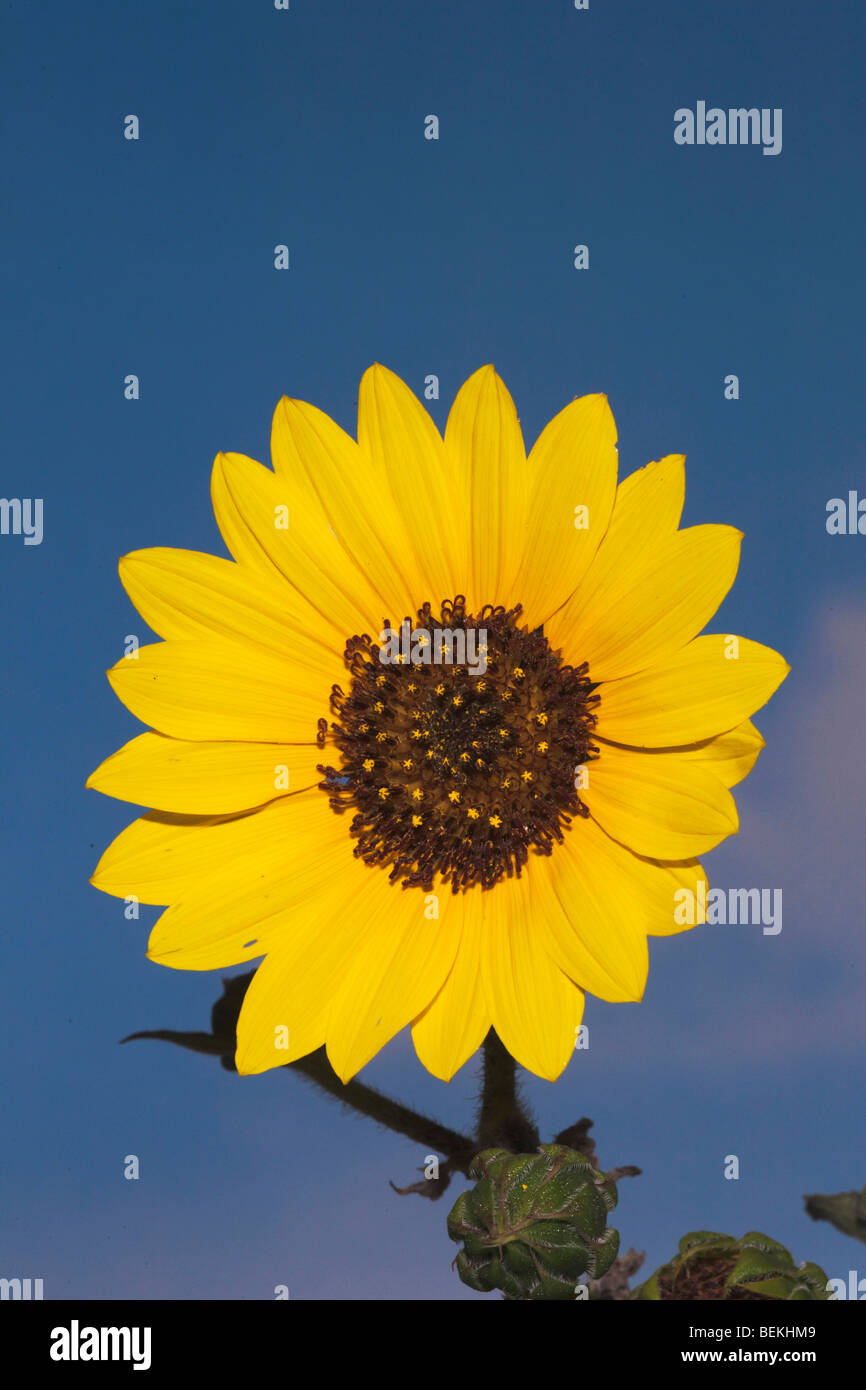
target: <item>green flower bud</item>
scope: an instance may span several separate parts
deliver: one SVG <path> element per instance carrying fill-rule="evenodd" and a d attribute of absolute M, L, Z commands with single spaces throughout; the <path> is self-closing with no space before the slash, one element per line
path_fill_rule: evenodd
<path fill-rule="evenodd" d="M 787 1248 L 759 1232 L 749 1232 L 739 1240 L 721 1233 L 696 1231 L 680 1239 L 678 1255 L 631 1293 L 631 1298 L 641 1300 L 774 1300 L 795 1301 L 828 1300 L 827 1275 L 814 1263 L 796 1264 Z"/>
<path fill-rule="evenodd" d="M 537 1153 L 515 1155 L 503 1149 L 487 1149 L 474 1159 L 469 1172 L 477 1184 L 459 1197 L 448 1217 L 448 1234 L 456 1242 L 464 1242 L 455 1262 L 461 1279 L 472 1288 L 484 1292 L 500 1289 L 508 1300 L 574 1299 L 576 1283 L 582 1274 L 594 1279 L 606 1272 L 616 1257 L 619 1241 L 617 1230 L 607 1226 L 607 1215 L 617 1202 L 616 1185 L 582 1155 L 560 1144 L 541 1145 Z"/>

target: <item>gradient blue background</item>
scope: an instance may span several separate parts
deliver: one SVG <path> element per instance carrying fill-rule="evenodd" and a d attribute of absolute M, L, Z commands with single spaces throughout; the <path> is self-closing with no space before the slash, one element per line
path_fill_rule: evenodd
<path fill-rule="evenodd" d="M 473 1299 L 454 1274 L 443 1222 L 460 1183 L 437 1205 L 391 1192 L 424 1162 L 418 1147 L 353 1118 L 291 1074 L 232 1077 L 214 1061 L 155 1043 L 116 1045 L 133 1028 L 205 1028 L 220 976 L 166 971 L 144 959 L 152 908 L 136 923 L 86 882 L 102 849 L 133 816 L 132 808 L 83 790 L 88 772 L 139 729 L 104 681 L 129 632 L 150 637 L 117 581 L 116 558 L 136 547 L 171 545 L 224 553 L 209 507 L 209 466 L 220 448 L 267 458 L 271 413 L 281 393 L 313 401 L 353 432 L 358 378 L 379 359 L 421 392 L 428 372 L 440 376 L 439 426 L 463 378 L 493 360 L 515 397 L 528 443 L 574 394 L 605 390 L 617 419 L 624 473 L 672 450 L 688 453 L 686 523 L 725 521 L 746 531 L 740 576 L 712 630 L 739 632 L 782 649 L 794 671 L 759 722 L 769 745 L 739 793 L 742 833 L 706 860 L 713 884 L 784 889 L 784 930 L 773 938 L 750 926 L 713 928 L 652 943 L 648 992 L 640 1006 L 587 1005 L 591 1043 L 554 1086 L 530 1077 L 525 1087 L 547 1137 L 582 1114 L 593 1117 L 602 1163 L 639 1163 L 645 1175 L 622 1186 L 617 1226 L 655 1268 L 690 1228 L 764 1229 L 837 1276 L 866 1265 L 864 1248 L 803 1214 L 802 1193 L 857 1188 L 866 1181 L 863 1107 L 864 817 L 863 680 L 866 673 L 865 538 L 826 534 L 826 500 L 865 485 L 862 447 L 864 7 L 851 3 L 592 0 L 586 13 L 564 0 L 293 2 L 289 13 L 256 3 L 18 3 L 2 13 L 4 496 L 45 498 L 44 544 L 0 536 L 4 608 L 0 1276 L 44 1277 L 46 1296 L 266 1299 L 284 1282 L 295 1299 Z M 423 1071 L 403 1033 L 361 1075 L 460 1129 L 473 1115 L 477 1060 L 446 1087 Z M 676 147 L 672 113 L 696 103 L 784 108 L 783 149 Z M 141 1181 L 123 1180 L 125 1154 L 140 1155 Z M 590 270 L 572 269 L 574 244 L 590 245 Z M 140 375 L 141 400 L 123 400 L 125 374 Z M 724 1155 L 740 1156 L 740 1181 L 723 1180 Z M 292 269 L 274 270 L 273 246 L 287 243 Z M 122 138 L 126 113 L 141 119 L 138 143 Z M 427 113 L 440 116 L 439 142 L 422 138 Z M 740 401 L 722 397 L 728 372 L 740 376 Z"/>

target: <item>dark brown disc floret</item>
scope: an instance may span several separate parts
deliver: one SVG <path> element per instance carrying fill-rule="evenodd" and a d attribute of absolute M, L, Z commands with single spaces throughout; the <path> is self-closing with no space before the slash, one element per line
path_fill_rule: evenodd
<path fill-rule="evenodd" d="M 474 885 L 488 890 L 504 877 L 519 876 L 530 852 L 549 855 L 573 817 L 588 814 L 579 794 L 586 764 L 598 753 L 591 743 L 598 699 L 585 666 L 565 666 L 541 632 L 520 625 L 522 609 L 488 605 L 476 616 L 466 612 L 463 596 L 443 604 L 437 619 L 428 603 L 394 629 L 386 620 L 378 645 L 366 634 L 349 640 L 343 657 L 351 679 L 348 694 L 335 685 L 330 698 L 335 721 L 319 720 L 319 742 L 329 735 L 342 756 L 340 767 L 318 766 L 335 812 L 354 811 L 350 827 L 356 855 L 369 865 L 388 866 L 390 879 L 431 891 L 438 875 L 455 893 Z"/>

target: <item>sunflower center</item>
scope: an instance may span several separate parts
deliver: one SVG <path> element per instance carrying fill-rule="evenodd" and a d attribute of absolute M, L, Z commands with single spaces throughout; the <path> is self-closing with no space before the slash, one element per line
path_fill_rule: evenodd
<path fill-rule="evenodd" d="M 591 743 L 597 700 L 585 666 L 564 666 L 541 632 L 519 624 L 523 608 L 484 607 L 477 616 L 467 613 L 462 595 L 442 605 L 438 620 L 428 602 L 419 610 L 415 627 L 407 617 L 397 630 L 386 621 L 378 646 L 366 635 L 348 640 L 343 658 L 352 681 L 348 693 L 334 685 L 330 703 L 336 721 L 319 720 L 319 743 L 330 733 L 341 755 L 341 767 L 318 766 L 335 812 L 355 811 L 349 828 L 357 855 L 368 865 L 389 866 L 392 880 L 431 891 L 437 874 L 457 892 L 475 885 L 487 890 L 504 877 L 518 876 L 531 851 L 549 855 L 573 816 L 588 814 L 579 796 L 584 765 L 598 752 Z"/>

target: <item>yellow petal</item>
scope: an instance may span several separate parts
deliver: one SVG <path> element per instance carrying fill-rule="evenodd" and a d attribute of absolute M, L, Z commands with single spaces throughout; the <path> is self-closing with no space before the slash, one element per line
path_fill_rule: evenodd
<path fill-rule="evenodd" d="M 583 993 L 557 966 L 539 939 L 530 908 L 531 897 L 525 875 L 505 885 L 505 896 L 496 889 L 485 897 L 506 897 L 505 903 L 492 903 L 487 910 L 487 923 L 482 939 L 482 977 L 490 1015 L 499 1038 L 514 1058 L 524 1067 L 547 1080 L 556 1081 L 572 1056 L 583 1011 Z"/>
<path fill-rule="evenodd" d="M 305 486 L 293 489 L 290 478 L 279 477 L 253 460 L 237 454 L 220 454 L 215 461 L 212 478 L 212 497 L 215 515 L 226 545 L 240 563 L 263 570 L 288 582 L 316 611 L 322 636 L 339 641 L 364 630 L 374 636 L 381 630 L 381 601 L 367 579 L 334 534 L 322 509 L 313 503 Z"/>
<path fill-rule="evenodd" d="M 617 488 L 610 522 L 574 592 L 580 601 L 564 603 L 545 624 L 545 635 L 554 650 L 570 644 L 576 617 L 582 609 L 589 609 L 606 594 L 622 575 L 640 567 L 661 543 L 676 532 L 683 505 L 685 484 L 684 455 L 671 455 L 649 464 L 628 476 Z"/>
<path fill-rule="evenodd" d="M 647 937 L 676 934 L 706 919 L 699 912 L 691 924 L 677 920 L 681 891 L 686 888 L 696 902 L 705 901 L 708 882 L 699 862 L 693 859 L 680 862 L 661 861 L 639 856 L 607 835 L 592 818 L 576 820 L 549 860 L 538 860 L 539 865 L 549 864 L 549 881 L 560 902 L 572 933 L 554 913 L 536 914 L 541 936 L 557 964 L 587 992 L 611 1002 L 640 1001 L 645 988 L 648 968 Z M 540 868 L 533 886 L 544 886 Z"/>
<path fill-rule="evenodd" d="M 705 923 L 708 880 L 699 862 L 695 860 L 677 862 L 661 861 L 636 855 L 617 844 L 616 849 L 622 854 L 622 872 L 640 902 L 641 919 L 648 936 L 665 936 L 679 933 Z M 694 910 L 690 922 L 683 911 L 684 894 L 691 902 Z"/>
<path fill-rule="evenodd" d="M 86 785 L 105 794 L 157 810 L 205 816 L 246 810 L 317 784 L 322 778 L 315 768 L 329 759 L 326 750 L 314 744 L 260 744 L 245 742 L 188 742 L 149 732 L 135 738 L 101 764 L 89 778 Z"/>
<path fill-rule="evenodd" d="M 434 422 L 408 386 L 391 371 L 377 363 L 366 371 L 359 386 L 358 417 L 358 441 L 377 477 L 386 479 L 395 503 L 401 533 L 398 538 L 402 547 L 408 540 L 414 560 L 413 594 L 423 590 L 422 601 L 430 601 L 437 614 L 442 601 L 466 593 L 468 578 L 468 555 L 469 495 L 466 477 L 453 466 Z M 404 568 L 409 564 L 407 556 L 402 562 Z"/>
<path fill-rule="evenodd" d="M 321 790 L 280 799 L 259 810 L 235 817 L 199 817 L 152 812 L 136 820 L 119 835 L 103 854 L 90 882 L 100 890 L 118 897 L 133 895 L 146 904 L 168 904 L 208 885 L 233 880 L 251 883 L 276 866 L 290 866 L 297 856 L 316 853 L 332 827 L 333 833 L 348 836 L 348 829 L 329 808 L 326 795 Z"/>
<path fill-rule="evenodd" d="M 355 862 L 344 883 L 345 895 L 342 908 L 335 908 L 332 902 L 311 900 L 309 912 L 297 914 L 292 926 L 257 971 L 246 994 L 238 1024 L 237 1070 L 242 1075 L 259 1073 L 306 1055 L 324 1045 L 332 1007 L 361 944 L 382 926 L 375 907 L 381 908 L 382 877 Z"/>
<path fill-rule="evenodd" d="M 651 757 L 675 754 L 682 758 L 704 764 L 727 787 L 735 786 L 750 773 L 765 743 L 758 729 L 750 720 L 746 721 L 727 732 L 691 745 L 670 748 L 642 749 L 642 756 Z M 598 740 L 603 746 L 606 740 Z"/>
<path fill-rule="evenodd" d="M 636 747 L 669 747 L 695 743 L 733 728 L 766 703 L 791 669 L 780 655 L 770 648 L 731 633 L 700 636 L 669 658 L 639 674 L 604 683 L 599 691 L 600 699 L 597 735 L 609 741 Z"/>
<path fill-rule="evenodd" d="M 284 837 L 280 856 L 263 848 L 258 854 L 256 875 L 245 871 L 231 878 L 224 874 L 215 879 L 182 886 L 182 896 L 163 913 L 153 927 L 148 944 L 149 959 L 175 969 L 205 971 L 237 965 L 268 954 L 283 952 L 315 922 L 322 937 L 332 935 L 332 922 L 342 921 L 350 894 L 370 885 L 359 878 L 362 871 L 371 878 L 376 873 L 352 857 L 352 842 L 346 834 L 338 840 L 330 839 L 299 855 L 290 840 Z"/>
<path fill-rule="evenodd" d="M 167 548 L 154 548 L 134 552 L 120 559 L 119 576 L 131 600 L 151 628 L 163 638 L 176 639 L 222 636 L 243 642 L 251 642 L 285 654 L 291 653 L 293 633 L 298 632 L 340 654 L 344 644 L 324 641 L 317 612 L 274 571 L 249 567 L 203 553 Z"/>
<path fill-rule="evenodd" d="M 620 549 L 619 562 L 636 552 L 639 556 L 644 550 L 653 547 L 662 536 L 676 531 L 680 522 L 685 492 L 685 455 L 671 454 L 644 466 L 626 477 L 618 486 L 611 523 L 605 536 L 606 552 L 615 545 Z M 592 563 L 601 563 L 600 552 Z"/>
<path fill-rule="evenodd" d="M 334 997 L 327 1030 L 327 1053 L 333 1069 L 344 1082 L 354 1076 L 392 1037 L 421 1013 L 437 994 L 454 962 L 462 933 L 464 909 L 456 894 L 439 893 L 439 919 L 428 919 L 429 896 L 418 889 L 402 889 L 388 883 L 385 874 L 370 870 L 379 890 L 369 903 L 352 902 L 346 911 L 359 925 L 348 970 Z"/>
<path fill-rule="evenodd" d="M 469 481 L 471 544 L 471 579 L 464 577 L 463 584 L 469 586 L 470 607 L 476 611 L 486 603 L 510 605 L 515 601 L 514 586 L 519 560 L 525 545 L 526 508 L 528 484 L 527 464 L 521 428 L 511 396 L 491 365 L 480 368 L 461 386 L 449 414 L 444 443 L 457 475 Z"/>
<path fill-rule="evenodd" d="M 587 784 L 580 795 L 594 818 L 610 836 L 639 854 L 660 859 L 684 859 L 715 847 L 720 841 L 738 830 L 738 817 L 733 797 L 707 762 L 684 758 L 675 753 L 648 753 L 599 744 L 599 757 L 587 765 Z"/>
<path fill-rule="evenodd" d="M 736 785 L 748 776 L 765 744 L 764 738 L 750 719 L 716 738 L 703 741 L 695 745 L 677 750 L 681 756 L 701 762 L 706 761 L 714 773 L 729 787 Z"/>
<path fill-rule="evenodd" d="M 481 979 L 480 954 L 484 926 L 482 908 L 483 892 L 469 892 L 464 897 L 463 906 L 465 914 L 463 933 L 454 963 L 448 976 L 435 998 L 413 1023 L 412 1036 L 417 1055 L 427 1070 L 443 1081 L 449 1081 L 457 1071 L 480 1047 L 490 1028 L 491 1022 Z"/>
<path fill-rule="evenodd" d="M 287 536 L 293 522 L 297 530 L 297 518 L 292 518 L 292 509 L 297 500 L 286 477 L 279 478 L 259 463 L 243 455 L 219 452 L 215 457 L 211 478 L 211 497 L 215 518 L 224 542 L 234 559 L 245 568 L 265 573 L 275 582 L 285 581 L 291 558 L 287 551 Z M 277 522 L 282 523 L 278 533 Z"/>
<path fill-rule="evenodd" d="M 383 458 L 372 458 L 326 414 L 306 402 L 283 397 L 273 418 L 271 449 L 275 472 L 295 485 L 307 485 L 345 551 L 369 579 L 381 602 L 377 612 L 388 616 L 396 626 L 404 616 L 413 617 L 426 598 L 412 547 L 411 534 L 420 521 L 414 513 L 410 521 L 398 511 Z"/>
<path fill-rule="evenodd" d="M 643 996 L 649 961 L 646 942 L 647 903 L 636 892 L 629 873 L 628 852 L 609 838 L 590 818 L 576 818 L 550 857 L 532 856 L 522 875 L 529 880 L 531 915 L 539 940 L 557 966 L 584 990 L 610 1002 L 637 1001 Z"/>
<path fill-rule="evenodd" d="M 591 563 L 608 526 L 615 498 L 617 473 L 616 426 L 605 395 L 597 394 L 578 398 L 553 418 L 539 437 L 529 455 L 528 466 L 531 493 L 520 547 L 522 559 L 510 599 L 522 602 L 530 627 L 545 624 L 577 588 Z"/>
<path fill-rule="evenodd" d="M 259 648 L 216 639 L 167 642 L 140 647 L 135 659 L 122 658 L 107 674 L 116 695 L 141 721 L 174 738 L 198 741 L 231 740 L 258 742 L 308 743 L 316 740 L 318 719 L 328 718 L 331 686 L 346 675 L 336 657 L 296 635 L 293 641 L 295 661 Z"/>
<path fill-rule="evenodd" d="M 324 1045 L 331 998 L 344 974 L 349 957 L 350 945 L 341 928 L 330 935 L 321 923 L 309 922 L 306 936 L 300 936 L 287 948 L 269 955 L 258 968 L 246 992 L 237 1026 L 236 1069 L 240 1075 L 253 1075 L 290 1063 L 315 1051 Z"/>
<path fill-rule="evenodd" d="M 703 525 L 661 536 L 654 546 L 644 551 L 642 563 L 626 563 L 609 575 L 606 587 L 589 595 L 580 589 L 557 618 L 557 644 L 561 643 L 567 658 L 576 664 L 587 660 L 592 681 L 607 681 L 639 672 L 671 655 L 696 636 L 713 615 L 734 581 L 737 570 L 742 533 L 728 526 Z"/>

